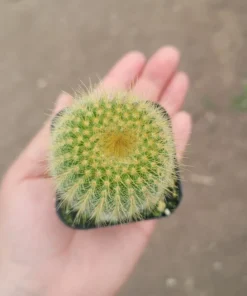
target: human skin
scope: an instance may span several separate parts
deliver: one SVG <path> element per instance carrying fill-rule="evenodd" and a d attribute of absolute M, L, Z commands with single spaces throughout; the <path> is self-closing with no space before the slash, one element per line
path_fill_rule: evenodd
<path fill-rule="evenodd" d="M 7 296 L 80 296 L 84 295 L 103 296 L 115 295 L 132 271 L 152 234 L 156 221 L 152 220 L 105 228 L 83 231 L 74 230 L 67 227 L 57 217 L 54 205 L 55 193 L 53 181 L 46 173 L 46 162 L 50 138 L 50 128 L 51 118 L 62 109 L 70 105 L 74 99 L 69 95 L 64 93 L 59 96 L 52 115 L 34 138 L 9 169 L 2 182 L 0 194 L 0 295 Z M 180 110 L 187 92 L 189 83 L 187 75 L 178 71 L 180 54 L 177 49 L 169 46 L 160 48 L 148 61 L 141 52 L 131 52 L 124 56 L 110 71 L 103 80 L 102 85 L 105 90 L 125 90 L 129 89 L 138 96 L 157 102 L 165 108 L 171 117 L 177 156 L 180 161 L 191 131 L 191 120 L 189 114 Z"/>

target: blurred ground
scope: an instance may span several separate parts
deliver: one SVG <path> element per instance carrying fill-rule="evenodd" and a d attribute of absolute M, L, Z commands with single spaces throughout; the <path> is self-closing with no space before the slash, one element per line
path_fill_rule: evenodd
<path fill-rule="evenodd" d="M 192 113 L 194 121 L 194 129 L 187 155 L 188 168 L 184 172 L 185 199 L 174 216 L 161 221 L 144 256 L 130 280 L 123 288 L 120 295 L 151 296 L 175 295 L 206 296 L 239 296 L 246 295 L 247 287 L 247 198 L 246 190 L 247 172 L 247 113 L 235 110 L 232 106 L 232 101 L 242 90 L 247 78 L 247 3 L 242 0 L 231 1 L 223 0 L 192 0 L 188 1 L 170 0 L 131 0 L 119 1 L 111 0 L 97 1 L 75 0 L 71 1 L 63 0 L 0 0 L 0 95 L 1 99 L 0 120 L 0 149 L 1 174 L 40 126 L 46 117 L 61 89 L 70 92 L 82 80 L 87 84 L 89 76 L 94 81 L 103 76 L 109 67 L 126 51 L 136 49 L 144 51 L 148 56 L 162 44 L 174 44 L 182 51 L 182 69 L 189 72 L 192 83 L 185 108 Z"/>

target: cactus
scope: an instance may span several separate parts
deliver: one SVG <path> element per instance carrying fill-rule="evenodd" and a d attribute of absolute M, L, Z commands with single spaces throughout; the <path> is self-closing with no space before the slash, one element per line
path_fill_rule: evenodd
<path fill-rule="evenodd" d="M 177 173 L 176 159 L 170 120 L 164 110 L 153 103 L 148 101 L 141 100 L 128 92 L 123 92 L 112 94 L 102 92 L 98 93 L 92 93 L 77 95 L 73 104 L 64 110 L 54 119 L 52 129 L 52 138 L 49 159 L 49 171 L 55 182 L 57 193 L 57 206 L 63 216 L 65 222 L 71 226 L 82 225 L 89 225 L 100 226 L 137 221 L 150 217 L 161 216 L 165 210 L 168 216 L 169 211 L 165 197 L 176 191 Z M 175 196 L 170 202 L 178 204 L 179 199 Z"/>

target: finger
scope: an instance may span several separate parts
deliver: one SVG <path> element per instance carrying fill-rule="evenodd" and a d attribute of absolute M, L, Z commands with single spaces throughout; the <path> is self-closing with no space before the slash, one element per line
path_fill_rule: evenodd
<path fill-rule="evenodd" d="M 142 53 L 135 51 L 127 54 L 118 62 L 116 64 L 109 72 L 103 80 L 101 86 L 106 90 L 124 90 L 128 89 L 132 86 L 134 85 L 135 81 L 142 70 L 145 64 L 146 60 L 145 56 Z"/>
<path fill-rule="evenodd" d="M 53 109 L 51 119 L 56 114 L 65 108 L 71 105 L 73 101 L 73 97 L 69 94 L 65 92 L 63 92 L 58 98 L 55 104 L 54 111 Z"/>
<path fill-rule="evenodd" d="M 20 179 L 25 178 L 36 178 L 41 176 L 45 176 L 47 171 L 47 167 L 46 163 L 48 151 L 48 146 L 50 135 L 50 130 L 51 120 L 55 114 L 68 106 L 72 104 L 72 97 L 66 93 L 62 93 L 59 97 L 55 105 L 54 111 L 53 111 L 51 116 L 38 133 L 31 141 L 14 164 L 10 170 L 15 169 L 15 174 L 16 178 Z"/>
<path fill-rule="evenodd" d="M 172 116 L 177 112 L 178 112 L 182 105 L 183 105 L 184 99 L 189 87 L 189 79 L 187 75 L 187 74 L 180 72 L 174 76 L 166 90 L 163 93 L 159 102 L 160 105 L 168 112 L 170 116 Z"/>
<path fill-rule="evenodd" d="M 150 58 L 134 88 L 133 87 L 133 92 L 137 95 L 153 101 L 157 101 L 164 88 L 166 88 L 167 84 L 174 74 L 177 68 L 179 61 L 180 55 L 177 49 L 172 47 L 164 47 L 160 49 Z"/>
<path fill-rule="evenodd" d="M 175 142 L 178 160 L 181 160 L 182 157 L 191 134 L 192 124 L 191 116 L 186 112 L 182 111 L 178 113 L 172 118 L 172 123 L 174 136 L 174 140 Z"/>

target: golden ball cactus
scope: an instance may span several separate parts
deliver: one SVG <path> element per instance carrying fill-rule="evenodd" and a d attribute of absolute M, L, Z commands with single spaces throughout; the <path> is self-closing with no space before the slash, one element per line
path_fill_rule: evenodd
<path fill-rule="evenodd" d="M 87 228 L 131 222 L 161 216 L 169 215 L 177 206 L 181 198 L 175 150 L 170 120 L 166 112 L 159 106 L 149 101 L 141 100 L 130 93 L 120 92 L 111 95 L 103 92 L 93 93 L 78 95 L 73 104 L 61 112 L 54 118 L 52 126 L 52 139 L 49 160 L 49 169 L 56 185 L 57 195 L 57 208 L 59 215 L 65 223 L 72 227 L 79 228 Z"/>

